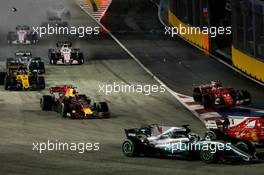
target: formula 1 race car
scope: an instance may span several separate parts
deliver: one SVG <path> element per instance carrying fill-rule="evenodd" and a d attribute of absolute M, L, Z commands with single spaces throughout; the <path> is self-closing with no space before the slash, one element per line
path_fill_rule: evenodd
<path fill-rule="evenodd" d="M 231 116 L 226 116 L 223 120 L 217 119 L 219 120 L 207 120 L 206 123 L 206 127 L 208 130 L 205 137 L 210 140 L 217 140 L 219 139 L 228 141 L 237 144 L 241 145 L 245 148 L 253 152 L 254 150 L 252 143 L 259 144 L 264 144 L 264 116 L 256 117 L 251 117 Z"/>
<path fill-rule="evenodd" d="M 48 18 L 52 17 L 56 17 L 62 19 L 69 19 L 71 18 L 71 14 L 69 10 L 65 8 L 66 7 L 62 4 L 56 4 L 52 7 L 53 8 L 47 11 L 47 16 Z"/>
<path fill-rule="evenodd" d="M 46 27 L 48 28 L 49 26 L 54 27 L 66 27 L 68 26 L 68 22 L 64 21 L 60 18 L 55 16 L 51 16 L 49 17 L 47 22 L 43 22 L 41 25 L 41 27 Z"/>
<path fill-rule="evenodd" d="M 40 74 L 46 73 L 45 72 L 45 68 L 44 63 L 41 58 L 37 57 L 32 57 L 32 56 L 31 52 L 27 51 L 17 51 L 15 54 L 15 58 L 7 58 L 6 64 L 6 68 L 7 70 L 9 66 L 12 65 L 14 66 L 16 63 L 17 65 L 21 64 L 25 65 L 30 72 L 34 72 Z"/>
<path fill-rule="evenodd" d="M 9 32 L 7 38 L 8 44 L 35 44 L 39 41 L 37 35 L 37 33 L 35 33 L 31 30 L 29 26 L 17 26 L 15 32 Z"/>
<path fill-rule="evenodd" d="M 98 118 L 106 118 L 110 116 L 109 110 L 108 106 L 106 102 L 92 103 L 90 99 L 85 95 L 78 94 L 75 89 L 75 87 L 63 85 L 65 86 L 53 87 L 49 89 L 49 90 L 51 94 L 49 95 L 44 95 L 40 100 L 41 109 L 44 111 L 55 111 L 59 113 L 60 113 L 61 117 L 65 117 L 64 118 L 68 117 L 73 119 Z"/>
<path fill-rule="evenodd" d="M 1 74 L 0 81 L 4 86 L 5 90 L 38 90 L 45 89 L 45 80 L 43 76 L 39 76 L 39 74 L 35 72 L 29 72 L 26 65 L 18 63 L 10 63 L 8 67 L 7 72 L 2 72 Z"/>
<path fill-rule="evenodd" d="M 206 108 L 218 107 L 219 108 L 223 107 L 224 108 L 231 108 L 237 105 L 249 105 L 251 102 L 251 96 L 249 92 L 245 90 L 236 90 L 232 88 L 226 88 L 222 87 L 221 83 L 212 81 L 211 84 L 202 85 L 193 89 L 193 97 L 194 101 L 201 104 Z"/>
<path fill-rule="evenodd" d="M 154 156 L 152 155 L 169 156 L 186 158 L 190 157 L 200 159 L 207 163 L 215 163 L 219 161 L 250 161 L 258 158 L 254 154 L 250 154 L 245 152 L 241 150 L 237 147 L 231 144 L 224 141 L 209 141 L 201 139 L 197 134 L 190 133 L 191 131 L 187 125 L 180 127 L 173 127 L 163 126 L 155 124 L 156 125 L 151 125 L 140 128 L 132 129 L 125 129 L 127 139 L 123 142 L 122 147 L 123 154 L 129 157 L 132 157 L 144 155 Z"/>
<path fill-rule="evenodd" d="M 82 52 L 80 52 L 80 49 L 72 48 L 71 46 L 73 45 L 69 42 L 61 42 L 56 44 L 57 48 L 58 49 L 49 49 L 48 53 L 48 57 L 50 61 L 50 64 L 71 64 L 69 65 L 75 64 L 79 64 L 79 65 L 84 63 L 84 57 Z"/>

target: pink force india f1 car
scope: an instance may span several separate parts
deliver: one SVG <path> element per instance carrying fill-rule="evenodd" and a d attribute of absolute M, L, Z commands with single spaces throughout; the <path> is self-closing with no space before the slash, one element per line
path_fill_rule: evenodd
<path fill-rule="evenodd" d="M 50 64 L 63 64 L 74 65 L 72 64 L 80 65 L 84 63 L 84 58 L 83 53 L 79 50 L 81 49 L 73 48 L 72 47 L 72 43 L 68 42 L 60 42 L 56 44 L 57 48 L 55 49 L 49 49 L 48 53 L 48 57 L 50 61 Z"/>
<path fill-rule="evenodd" d="M 8 45 L 9 44 L 35 44 L 39 41 L 38 38 L 37 33 L 34 33 L 33 30 L 31 30 L 29 26 L 23 25 L 25 26 L 17 26 L 15 32 L 9 32 L 7 38 Z"/>

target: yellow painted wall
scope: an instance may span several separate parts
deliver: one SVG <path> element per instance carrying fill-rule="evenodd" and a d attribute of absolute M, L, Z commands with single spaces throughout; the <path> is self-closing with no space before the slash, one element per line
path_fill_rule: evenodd
<path fill-rule="evenodd" d="M 255 58 L 243 53 L 237 49 L 233 47 L 232 48 L 232 61 L 234 66 L 257 80 L 258 80 L 264 83 L 264 62 L 262 62 Z M 209 39 L 209 35 L 199 34 L 195 35 L 187 34 L 186 35 L 182 35 L 182 37 L 207 51 L 210 51 Z M 185 27 L 189 27 L 187 25 L 181 21 L 169 10 L 168 11 L 168 16 L 170 25 L 174 27 L 178 27 L 181 25 L 180 24 Z"/>
<path fill-rule="evenodd" d="M 209 36 L 204 34 L 184 34 L 186 35 L 181 35 L 182 37 L 191 42 L 202 48 L 207 51 L 211 50 L 210 49 L 209 40 Z M 170 11 L 172 10 L 168 10 L 168 16 L 170 25 L 174 27 L 180 27 L 180 25 L 187 28 L 188 27 L 192 27 L 187 25 L 178 19 L 173 12 Z"/>
<path fill-rule="evenodd" d="M 241 70 L 247 74 L 258 80 L 262 82 L 264 82 L 264 63 L 258 60 L 253 57 L 251 57 L 243 53 L 237 49 L 233 47 L 232 48 L 232 60 L 235 67 Z"/>

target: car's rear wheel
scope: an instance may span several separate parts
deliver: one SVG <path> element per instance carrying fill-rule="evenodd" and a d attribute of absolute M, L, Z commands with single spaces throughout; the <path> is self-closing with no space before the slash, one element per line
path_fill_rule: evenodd
<path fill-rule="evenodd" d="M 238 101 L 241 100 L 243 101 L 243 105 L 250 105 L 251 103 L 251 96 L 249 92 L 245 90 L 242 90 L 238 92 L 237 99 Z"/>
<path fill-rule="evenodd" d="M 78 56 L 78 62 L 80 65 L 84 64 L 84 58 L 83 53 L 79 53 Z"/>
<path fill-rule="evenodd" d="M 201 160 L 205 162 L 206 163 L 210 164 L 212 163 L 216 163 L 219 159 L 218 153 L 217 152 L 213 152 L 213 151 L 209 149 L 207 150 L 201 150 L 200 152 L 200 156 Z"/>
<path fill-rule="evenodd" d="M 61 117 L 66 118 L 69 111 L 69 107 L 68 107 L 67 103 L 61 103 L 60 109 L 60 113 Z"/>
<path fill-rule="evenodd" d="M 109 112 L 109 110 L 108 106 L 106 102 L 99 102 L 98 106 L 97 107 L 98 112 Z"/>
<path fill-rule="evenodd" d="M 193 91 L 193 98 L 195 102 L 199 102 L 199 104 L 202 100 L 202 93 L 200 89 L 201 88 L 195 88 Z"/>
<path fill-rule="evenodd" d="M 45 89 L 45 88 L 46 84 L 45 86 L 45 81 L 44 77 L 38 77 L 37 84 L 38 88 L 41 89 Z"/>
<path fill-rule="evenodd" d="M 220 135 L 221 131 L 217 130 L 209 130 L 207 131 L 206 131 L 205 135 L 205 139 L 208 140 L 217 140 L 221 139 L 221 133 Z"/>
<path fill-rule="evenodd" d="M 7 73 L 5 72 L 0 72 L 0 85 L 4 85 L 5 79 Z"/>
<path fill-rule="evenodd" d="M 10 65 L 13 60 L 14 62 L 14 59 L 12 58 L 7 58 L 6 61 L 6 68 L 8 71 L 9 65 Z"/>
<path fill-rule="evenodd" d="M 56 64 L 56 63 L 55 59 L 51 58 L 50 60 L 50 64 Z"/>
<path fill-rule="evenodd" d="M 9 90 L 9 87 L 11 83 L 10 78 L 8 75 L 6 75 L 4 81 L 4 88 L 5 90 Z"/>
<path fill-rule="evenodd" d="M 54 102 L 53 97 L 48 95 L 44 95 L 40 100 L 40 105 L 42 110 L 44 111 L 48 111 L 52 110 L 53 102 Z"/>
<path fill-rule="evenodd" d="M 210 95 L 207 94 L 202 97 L 202 102 L 205 109 L 211 108 L 213 103 Z"/>
<path fill-rule="evenodd" d="M 122 150 L 124 155 L 128 157 L 134 157 L 139 156 L 139 152 L 135 142 L 130 139 L 127 139 L 123 142 L 122 146 Z"/>

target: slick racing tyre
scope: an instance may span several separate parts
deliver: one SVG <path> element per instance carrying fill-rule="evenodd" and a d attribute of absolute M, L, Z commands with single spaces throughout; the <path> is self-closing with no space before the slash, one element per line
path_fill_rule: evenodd
<path fill-rule="evenodd" d="M 7 75 L 6 74 L 4 81 L 4 88 L 5 90 L 9 90 L 9 86 L 11 85 L 10 77 Z"/>
<path fill-rule="evenodd" d="M 40 105 L 42 110 L 44 111 L 48 111 L 52 110 L 53 101 L 53 97 L 48 95 L 44 95 L 40 100 Z"/>
<path fill-rule="evenodd" d="M 14 62 L 14 59 L 12 58 L 7 58 L 6 61 L 6 69 L 8 70 L 10 65 L 13 60 Z"/>
<path fill-rule="evenodd" d="M 109 112 L 109 110 L 108 106 L 106 102 L 99 102 L 98 106 L 97 107 L 98 112 Z"/>
<path fill-rule="evenodd" d="M 37 84 L 38 89 L 45 89 L 45 81 L 44 77 L 38 77 Z"/>
<path fill-rule="evenodd" d="M 6 74 L 6 72 L 0 72 L 0 85 L 4 85 Z"/>
<path fill-rule="evenodd" d="M 251 103 L 251 96 L 249 92 L 245 90 L 242 90 L 238 92 L 237 96 L 237 100 L 239 101 L 243 101 L 243 105 L 250 105 Z"/>
<path fill-rule="evenodd" d="M 136 143 L 130 139 L 126 139 L 122 144 L 122 151 L 125 156 L 130 157 L 134 157 L 139 156 L 139 153 L 138 148 Z"/>
<path fill-rule="evenodd" d="M 238 141 L 235 145 L 236 147 L 245 152 L 252 155 L 256 152 L 255 146 L 250 142 L 248 141 Z"/>
<path fill-rule="evenodd" d="M 204 95 L 202 98 L 202 103 L 205 109 L 211 108 L 213 103 L 210 95 Z"/>
<path fill-rule="evenodd" d="M 80 65 L 84 64 L 84 58 L 83 53 L 79 53 L 78 56 L 78 64 Z"/>
<path fill-rule="evenodd" d="M 69 111 L 69 107 L 67 103 L 61 103 L 60 112 L 61 117 L 66 118 Z"/>
<path fill-rule="evenodd" d="M 201 160 L 208 164 L 215 163 L 217 163 L 219 159 L 219 158 L 218 154 L 219 155 L 217 152 L 213 153 L 215 152 L 211 152 L 213 151 L 209 149 L 210 150 L 201 150 L 200 152 L 200 156 Z"/>
<path fill-rule="evenodd" d="M 195 88 L 193 91 L 193 98 L 195 102 L 199 102 L 199 104 L 202 100 L 202 93 L 200 89 L 201 88 Z"/>
<path fill-rule="evenodd" d="M 208 140 L 217 140 L 221 139 L 221 131 L 217 130 L 212 130 L 214 129 L 207 131 L 206 131 L 205 135 L 205 139 Z"/>
<path fill-rule="evenodd" d="M 50 60 L 50 64 L 55 65 L 53 64 L 57 64 L 57 61 L 55 59 L 51 58 Z"/>

